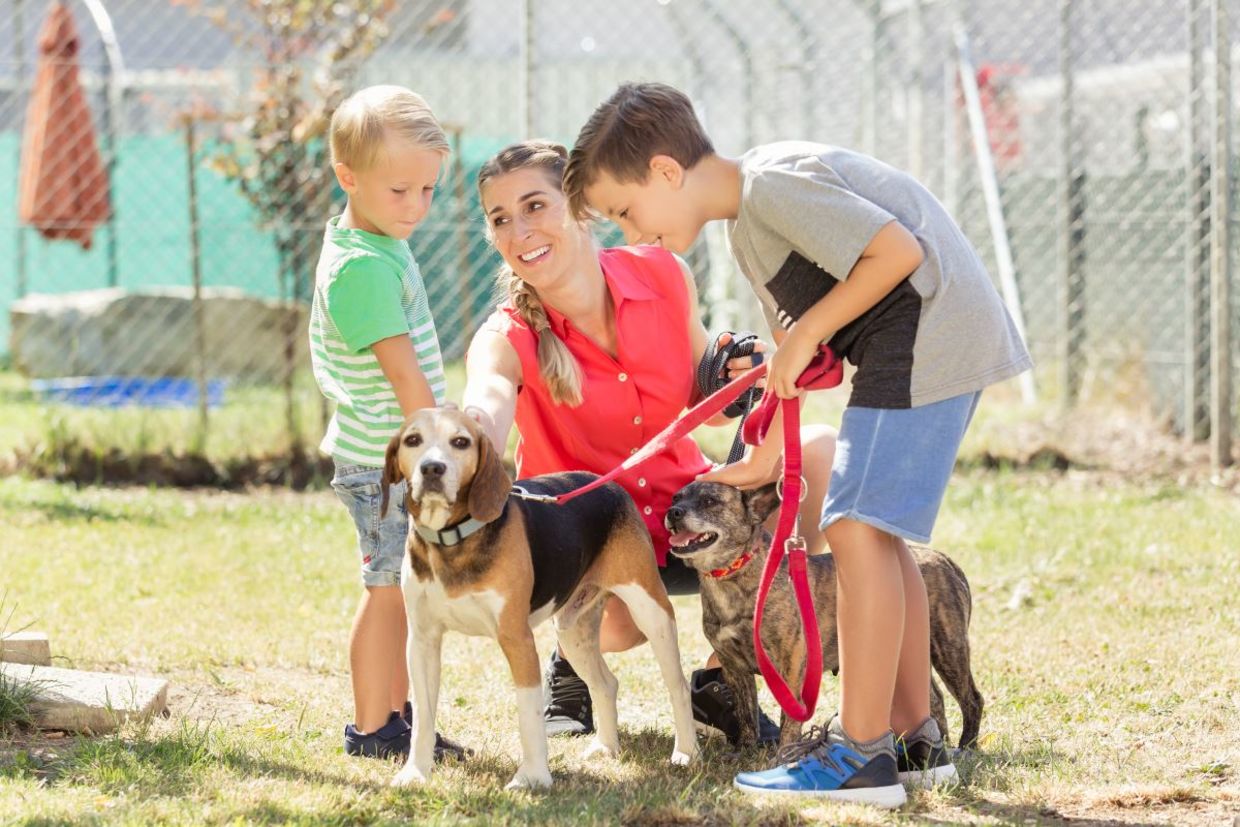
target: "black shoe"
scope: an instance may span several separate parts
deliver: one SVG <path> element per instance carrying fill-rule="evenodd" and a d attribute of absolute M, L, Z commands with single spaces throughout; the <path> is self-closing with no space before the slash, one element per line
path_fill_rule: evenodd
<path fill-rule="evenodd" d="M 740 723 L 735 711 L 735 700 L 732 691 L 723 680 L 721 667 L 698 669 L 693 672 L 690 683 L 691 702 L 695 721 L 698 725 L 698 729 L 706 734 L 723 734 L 734 747 L 739 741 Z M 758 742 L 762 744 L 777 743 L 780 735 L 780 727 L 759 708 Z"/>
<path fill-rule="evenodd" d="M 366 757 L 389 758 L 408 755 L 410 748 L 411 727 L 397 712 L 392 712 L 384 726 L 369 734 L 360 734 L 353 724 L 347 724 L 344 733 L 344 747 L 346 754 Z"/>
<path fill-rule="evenodd" d="M 546 705 L 544 711 L 545 728 L 547 736 L 564 735 L 586 735 L 594 732 L 591 699 L 585 683 L 576 673 L 568 662 L 555 651 L 552 656 L 545 675 L 545 686 Z"/>
<path fill-rule="evenodd" d="M 446 759 L 461 761 L 473 756 L 474 751 L 436 732 L 434 747 L 434 762 L 440 762 Z M 412 722 L 412 704 L 407 701 L 404 707 L 403 717 L 406 722 Z"/>
<path fill-rule="evenodd" d="M 939 784 L 956 781 L 957 775 L 950 753 L 946 747 L 934 718 L 928 718 L 918 729 L 895 741 L 898 774 L 900 782 L 929 789 Z"/>

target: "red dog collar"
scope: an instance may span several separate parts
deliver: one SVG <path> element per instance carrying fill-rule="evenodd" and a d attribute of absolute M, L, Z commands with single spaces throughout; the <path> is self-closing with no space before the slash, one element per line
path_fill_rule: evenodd
<path fill-rule="evenodd" d="M 713 578 L 720 579 L 728 577 L 738 572 L 748 564 L 752 560 L 755 555 L 756 551 L 750 550 L 741 555 L 726 566 L 709 571 L 708 575 Z"/>

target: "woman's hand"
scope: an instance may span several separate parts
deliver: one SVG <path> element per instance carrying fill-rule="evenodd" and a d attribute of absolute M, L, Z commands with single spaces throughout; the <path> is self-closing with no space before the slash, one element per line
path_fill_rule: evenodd
<path fill-rule="evenodd" d="M 817 352 L 820 340 L 801 333 L 795 323 L 771 357 L 767 375 L 767 386 L 774 391 L 779 398 L 784 399 L 796 398 L 803 392 L 796 386 L 796 382 Z"/>
<path fill-rule="evenodd" d="M 759 340 L 754 343 L 753 352 L 759 355 L 756 362 L 753 355 L 740 356 L 731 359 L 725 364 L 728 380 L 734 379 L 743 374 L 756 365 L 760 364 L 769 348 L 766 342 Z M 732 334 L 725 332 L 719 336 L 717 351 L 721 350 L 732 342 Z M 765 377 L 757 382 L 757 387 L 765 387 Z"/>

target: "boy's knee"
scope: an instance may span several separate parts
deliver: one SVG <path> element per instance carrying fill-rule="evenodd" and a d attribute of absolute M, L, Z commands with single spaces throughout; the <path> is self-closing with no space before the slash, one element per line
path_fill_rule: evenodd
<path fill-rule="evenodd" d="M 853 550 L 863 548 L 867 552 L 878 546 L 888 547 L 892 546 L 893 535 L 867 523 L 849 518 L 842 518 L 831 523 L 823 532 L 834 555 L 847 554 Z"/>

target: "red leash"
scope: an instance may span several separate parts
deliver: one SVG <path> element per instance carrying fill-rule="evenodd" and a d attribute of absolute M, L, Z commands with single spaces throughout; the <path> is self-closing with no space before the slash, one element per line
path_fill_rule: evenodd
<path fill-rule="evenodd" d="M 777 526 L 764 568 L 755 604 L 753 640 L 760 670 L 778 703 L 790 717 L 803 722 L 811 718 L 815 710 L 822 672 L 821 640 L 808 579 L 806 546 L 802 536 L 793 536 L 802 494 L 802 463 L 799 424 L 799 399 L 782 400 L 768 392 L 744 424 L 743 439 L 746 444 L 760 445 L 771 425 L 776 409 L 782 407 L 784 431 L 783 493 Z M 764 608 L 770 588 L 785 555 L 807 645 L 806 668 L 799 701 L 771 661 L 762 643 L 760 634 Z M 559 504 L 599 487 L 664 450 L 733 402 L 765 373 L 767 365 L 763 364 L 752 368 L 695 406 L 613 470 L 580 488 L 558 495 L 518 494 L 526 499 Z M 835 387 L 842 381 L 843 365 L 826 345 L 820 345 L 819 350 L 797 381 L 797 387 L 809 390 Z"/>
<path fill-rule="evenodd" d="M 794 534 L 802 491 L 802 463 L 799 427 L 799 399 L 780 400 L 773 394 L 766 394 L 757 409 L 745 423 L 743 437 L 746 444 L 761 445 L 779 406 L 783 411 L 784 445 L 783 488 L 778 522 L 762 575 L 754 609 L 753 642 L 760 671 L 781 708 L 793 719 L 804 722 L 810 719 L 815 711 L 822 675 L 821 639 L 808 578 L 807 552 L 804 537 Z M 785 555 L 788 559 L 788 571 L 796 599 L 806 643 L 806 662 L 799 700 L 770 659 L 761 640 L 761 627 L 767 596 Z M 843 365 L 825 345 L 820 345 L 820 350 L 796 382 L 798 388 L 821 389 L 837 386 L 842 381 Z"/>

